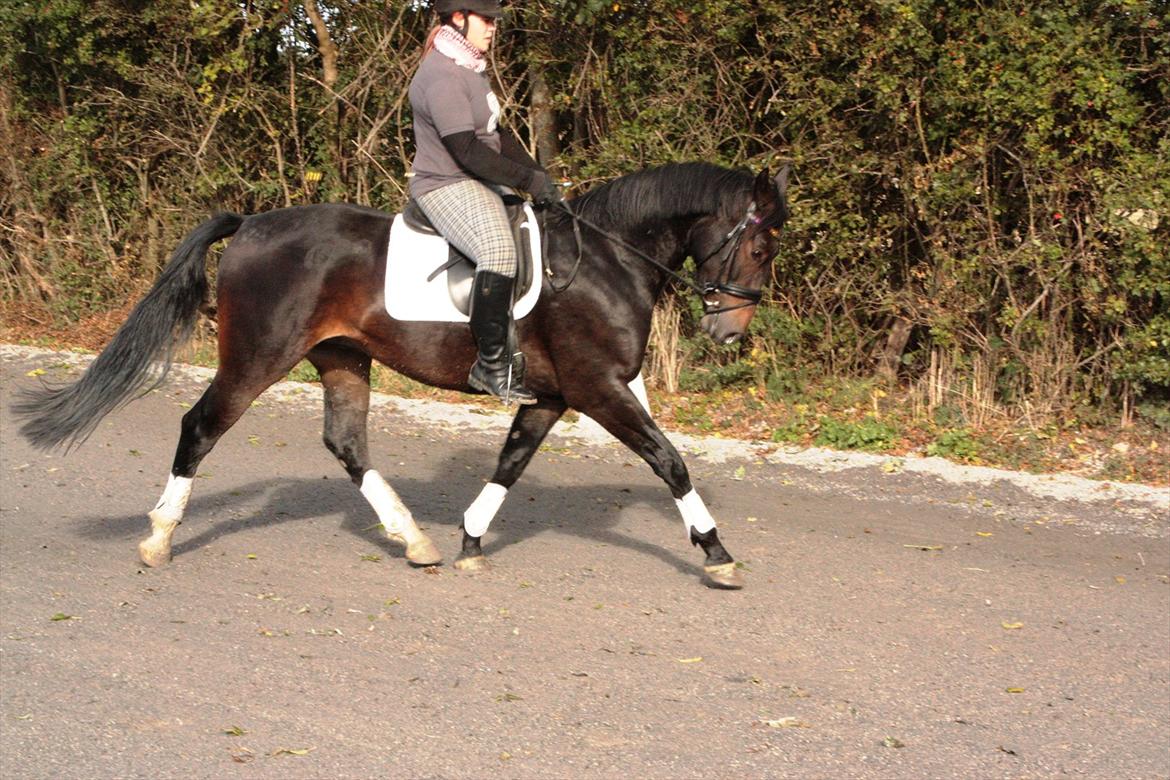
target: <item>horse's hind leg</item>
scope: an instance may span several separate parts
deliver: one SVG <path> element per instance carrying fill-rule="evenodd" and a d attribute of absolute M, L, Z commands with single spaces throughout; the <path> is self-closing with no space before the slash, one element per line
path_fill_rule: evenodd
<path fill-rule="evenodd" d="M 461 554 L 454 565 L 461 570 L 480 570 L 488 567 L 482 551 L 480 541 L 506 496 L 507 491 L 519 478 L 548 432 L 565 411 L 567 405 L 561 400 L 541 399 L 537 404 L 521 406 L 513 422 L 506 442 L 500 454 L 496 472 L 464 514 L 464 534 Z"/>
<path fill-rule="evenodd" d="M 171 558 L 171 541 L 175 528 L 181 523 L 198 466 L 224 433 L 232 426 L 266 388 L 286 374 L 297 361 L 290 358 L 291 363 L 272 366 L 262 370 L 255 363 L 240 369 L 229 362 L 222 363 L 210 385 L 199 400 L 182 418 L 181 435 L 165 491 L 150 515 L 152 534 L 138 545 L 140 559 L 149 566 L 155 567 L 168 563 Z"/>
<path fill-rule="evenodd" d="M 405 547 L 407 560 L 418 567 L 441 564 L 442 556 L 431 540 L 419 529 L 412 516 L 396 493 L 377 471 L 369 468 L 367 437 L 367 423 L 370 389 L 369 383 L 371 358 L 363 353 L 340 345 L 326 343 L 318 345 L 306 357 L 318 370 L 324 387 L 325 403 L 324 441 L 326 446 L 338 459 L 375 511 L 389 538 Z"/>

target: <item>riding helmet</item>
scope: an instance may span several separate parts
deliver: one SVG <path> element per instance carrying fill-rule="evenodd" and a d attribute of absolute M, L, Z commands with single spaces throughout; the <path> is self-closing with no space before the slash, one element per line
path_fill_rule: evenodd
<path fill-rule="evenodd" d="M 458 11 L 475 13 L 480 16 L 494 19 L 502 16 L 503 10 L 498 0 L 435 0 L 434 9 L 439 16 L 446 16 Z"/>

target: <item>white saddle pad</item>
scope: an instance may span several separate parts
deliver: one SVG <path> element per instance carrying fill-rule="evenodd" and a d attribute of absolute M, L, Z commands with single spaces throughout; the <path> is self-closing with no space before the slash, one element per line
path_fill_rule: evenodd
<path fill-rule="evenodd" d="M 448 242 L 439 236 L 417 232 L 406 223 L 399 213 L 393 220 L 388 248 L 384 294 L 387 311 L 392 318 L 407 321 L 469 322 L 469 317 L 461 312 L 452 301 L 448 288 L 448 273 L 445 269 L 431 281 L 426 280 L 435 270 L 447 263 L 449 256 Z M 525 203 L 526 220 L 521 226 L 522 235 L 526 234 L 531 247 L 532 265 L 532 283 L 527 291 L 513 306 L 513 319 L 520 320 L 531 312 L 540 295 L 542 275 L 541 243 L 539 229 L 533 210 Z"/>

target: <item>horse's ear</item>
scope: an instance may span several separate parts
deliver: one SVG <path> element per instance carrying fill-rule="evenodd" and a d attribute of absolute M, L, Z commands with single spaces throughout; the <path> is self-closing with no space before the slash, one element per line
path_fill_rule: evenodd
<path fill-rule="evenodd" d="M 775 200 L 776 192 L 769 169 L 765 166 L 756 177 L 753 187 L 753 198 L 758 207 L 766 211 Z"/>
<path fill-rule="evenodd" d="M 791 168 L 791 162 L 785 162 L 776 176 L 774 180 L 777 190 L 783 197 L 786 193 L 789 175 Z"/>

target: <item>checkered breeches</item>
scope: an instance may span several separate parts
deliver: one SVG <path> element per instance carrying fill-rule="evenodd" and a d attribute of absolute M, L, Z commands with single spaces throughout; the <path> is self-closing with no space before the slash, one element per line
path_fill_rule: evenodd
<path fill-rule="evenodd" d="M 467 180 L 441 187 L 418 198 L 418 204 L 437 230 L 452 244 L 474 262 L 478 269 L 514 277 L 517 271 L 517 255 L 502 197 L 488 186 L 477 180 Z"/>

